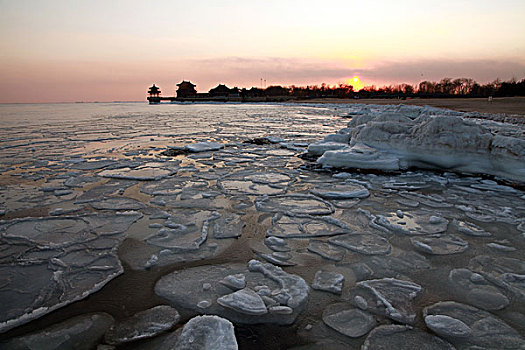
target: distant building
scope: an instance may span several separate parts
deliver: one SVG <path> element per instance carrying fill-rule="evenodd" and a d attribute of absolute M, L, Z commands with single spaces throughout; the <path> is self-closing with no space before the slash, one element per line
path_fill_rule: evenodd
<path fill-rule="evenodd" d="M 209 96 L 214 97 L 228 97 L 230 93 L 231 90 L 227 86 L 223 84 L 219 84 L 218 86 L 209 90 Z"/>
<path fill-rule="evenodd" d="M 189 81 L 183 81 L 180 83 L 175 85 L 178 87 L 176 91 L 177 98 L 190 98 L 195 97 L 197 96 L 196 85 L 192 83 Z"/>
<path fill-rule="evenodd" d="M 154 84 L 150 87 L 149 88 L 148 93 L 150 96 L 151 97 L 159 97 L 159 96 L 161 92 L 159 88 Z"/>

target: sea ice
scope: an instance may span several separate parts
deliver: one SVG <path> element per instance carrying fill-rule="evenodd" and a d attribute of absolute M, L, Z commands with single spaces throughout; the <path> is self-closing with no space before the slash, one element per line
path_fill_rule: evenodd
<path fill-rule="evenodd" d="M 307 248 L 309 252 L 315 253 L 326 259 L 336 261 L 341 261 L 345 254 L 345 249 L 340 248 L 331 244 L 318 240 L 314 240 L 310 240 Z"/>
<path fill-rule="evenodd" d="M 350 183 L 333 184 L 329 184 L 322 186 L 318 186 L 312 189 L 310 192 L 315 195 L 324 199 L 330 199 L 341 200 L 359 198 L 365 198 L 370 196 L 369 190 L 362 185 L 350 182 Z"/>
<path fill-rule="evenodd" d="M 347 225 L 340 221 L 334 218 L 326 216 L 317 217 L 308 215 L 294 216 L 278 213 L 272 217 L 272 226 L 268 229 L 267 234 L 268 237 L 288 238 L 306 238 L 339 235 L 349 231 Z"/>
<path fill-rule="evenodd" d="M 467 269 L 452 269 L 449 274 L 449 283 L 453 293 L 460 301 L 464 301 L 479 308 L 486 310 L 499 310 L 505 308 L 509 303 L 509 299 L 500 290 L 484 279 L 474 278 L 472 277 L 478 275 Z"/>
<path fill-rule="evenodd" d="M 238 312 L 243 314 L 254 315 L 262 315 L 267 313 L 268 311 L 264 302 L 259 295 L 249 288 L 244 288 L 233 293 L 225 295 L 217 299 L 217 303 L 223 307 L 230 308 Z"/>
<path fill-rule="evenodd" d="M 334 208 L 332 204 L 318 197 L 311 195 L 295 194 L 293 195 L 261 196 L 256 199 L 255 203 L 257 210 L 265 212 L 280 212 L 284 213 L 289 212 L 293 214 L 322 215 L 329 215 L 334 212 Z"/>
<path fill-rule="evenodd" d="M 369 255 L 381 255 L 388 254 L 391 250 L 391 246 L 387 239 L 378 235 L 368 232 L 362 233 L 349 233 L 333 237 L 328 240 L 329 243 L 340 246 L 359 253 Z"/>
<path fill-rule="evenodd" d="M 328 306 L 323 312 L 322 318 L 325 324 L 331 328 L 342 334 L 352 338 L 357 338 L 366 334 L 373 329 L 376 324 L 374 317 L 370 314 L 364 311 L 349 307 L 347 304 L 342 303 L 338 304 L 333 304 Z"/>
<path fill-rule="evenodd" d="M 129 318 L 116 323 L 109 328 L 105 335 L 105 341 L 109 344 L 115 345 L 129 342 L 145 338 L 153 337 L 170 329 L 179 322 L 180 316 L 176 309 L 166 305 L 161 305 L 138 313 Z"/>
<path fill-rule="evenodd" d="M 341 294 L 344 282 L 344 277 L 342 274 L 320 270 L 316 272 L 312 286 L 313 289 L 318 290 L 329 292 L 336 294 Z"/>
<path fill-rule="evenodd" d="M 422 287 L 412 282 L 400 280 L 392 278 L 384 278 L 381 279 L 358 282 L 356 285 L 369 289 L 377 299 L 377 300 L 381 302 L 384 308 L 384 312 L 386 316 L 398 322 L 410 324 L 414 323 L 416 315 L 413 310 L 411 302 L 422 290 Z"/>
<path fill-rule="evenodd" d="M 433 318 L 430 318 L 431 322 L 430 328 L 443 338 L 450 342 L 459 349 L 523 349 L 525 346 L 525 339 L 514 329 L 495 316 L 488 312 L 480 310 L 472 306 L 450 301 L 437 303 L 425 308 L 422 313 L 426 321 L 429 316 L 440 316 L 443 321 L 443 316 L 453 320 L 448 322 L 437 325 L 432 323 Z"/>
<path fill-rule="evenodd" d="M 235 336 L 233 324 L 226 319 L 216 316 L 199 316 L 193 318 L 185 325 L 174 349 L 183 350 L 193 350 L 197 349 L 204 350 L 237 350 L 238 346 Z"/>
<path fill-rule="evenodd" d="M 421 115 L 414 119 L 407 118 L 400 114 L 377 113 L 349 123 L 351 134 L 350 148 L 327 151 L 317 161 L 324 166 L 369 169 L 377 169 L 386 171 L 401 170 L 413 167 L 428 169 L 445 169 L 459 172 L 488 174 L 522 182 L 525 175 L 524 159 L 525 155 L 525 140 L 519 138 L 492 134 L 490 130 L 476 122 L 452 115 Z"/>
<path fill-rule="evenodd" d="M 5 283 L 0 293 L 0 331 L 4 331 L 38 317 L 70 303 L 84 298 L 103 287 L 106 283 L 122 273 L 123 269 L 117 256 L 117 249 L 125 237 L 125 231 L 140 217 L 140 213 L 130 215 L 88 215 L 79 217 L 35 218 L 17 219 L 0 223 L 0 240 L 3 245 L 10 248 L 1 252 L 0 256 L 3 262 L 0 266 L 0 276 Z"/>
<path fill-rule="evenodd" d="M 221 149 L 224 148 L 224 144 L 215 142 L 200 142 L 198 143 L 190 144 L 185 146 L 186 150 L 193 153 L 204 152 L 216 151 Z"/>
<path fill-rule="evenodd" d="M 29 334 L 14 338 L 1 345 L 2 349 L 7 350 L 15 350 L 36 349 L 55 350 L 68 349 L 89 350 L 94 349 L 103 337 L 105 332 L 113 323 L 113 317 L 106 313 L 94 313 L 74 317 L 62 322 Z"/>
<path fill-rule="evenodd" d="M 182 308 L 196 314 L 201 313 L 202 309 L 198 307 L 199 302 L 206 300 L 211 301 L 211 305 L 205 309 L 207 314 L 215 314 L 233 321 L 251 324 L 256 323 L 266 323 L 291 324 L 306 305 L 309 292 L 309 288 L 305 281 L 298 276 L 289 274 L 273 265 L 252 260 L 248 267 L 237 264 L 203 266 L 177 271 L 163 277 L 158 281 L 155 287 L 156 294 L 169 301 L 173 306 Z M 232 290 L 221 282 L 226 276 L 244 274 L 246 287 L 232 294 Z M 269 307 L 282 305 L 292 308 L 293 313 L 269 312 Z M 262 298 L 273 298 L 273 303 L 267 305 Z M 203 283 L 209 283 L 212 287 L 208 290 L 202 289 Z M 265 289 L 257 286 L 268 286 Z M 268 294 L 261 291 L 267 290 Z"/>
<path fill-rule="evenodd" d="M 436 255 L 440 255 L 455 254 L 464 252 L 468 247 L 468 243 L 460 238 L 454 235 L 448 234 L 438 234 L 434 235 L 413 237 L 410 240 L 415 249 L 423 253 Z"/>
<path fill-rule="evenodd" d="M 410 350 L 414 349 L 425 350 L 455 350 L 454 346 L 440 338 L 412 327 L 399 325 L 383 325 L 378 327 L 377 327 L 370 332 L 361 348 L 363 350 L 385 350 L 389 349 Z"/>

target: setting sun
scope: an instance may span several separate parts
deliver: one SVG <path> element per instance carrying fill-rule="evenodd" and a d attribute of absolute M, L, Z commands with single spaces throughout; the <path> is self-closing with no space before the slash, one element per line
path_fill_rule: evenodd
<path fill-rule="evenodd" d="M 353 90 L 356 91 L 357 91 L 361 90 L 364 86 L 364 84 L 363 84 L 358 76 L 354 76 L 354 77 L 345 81 L 346 83 L 353 86 Z"/>

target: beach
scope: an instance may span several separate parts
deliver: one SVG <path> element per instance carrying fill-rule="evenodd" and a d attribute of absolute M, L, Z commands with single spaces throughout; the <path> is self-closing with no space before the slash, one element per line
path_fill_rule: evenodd
<path fill-rule="evenodd" d="M 487 98 L 409 98 L 404 100 L 386 99 L 333 99 L 329 98 L 323 99 L 299 100 L 295 102 L 302 103 L 315 103 L 338 104 L 373 104 L 382 105 L 399 104 L 421 106 L 427 105 L 434 107 L 450 109 L 462 112 L 473 112 L 497 114 L 503 114 L 521 116 L 525 116 L 525 97 L 495 97 L 491 103 Z"/>

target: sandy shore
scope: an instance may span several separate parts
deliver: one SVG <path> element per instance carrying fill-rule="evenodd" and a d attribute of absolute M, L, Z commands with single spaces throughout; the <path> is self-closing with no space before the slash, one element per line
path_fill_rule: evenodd
<path fill-rule="evenodd" d="M 299 103 L 308 103 L 353 104 L 357 103 L 362 104 L 393 104 L 418 105 L 422 106 L 427 105 L 440 108 L 445 108 L 465 112 L 500 113 L 510 115 L 519 115 L 525 117 L 525 97 L 506 97 L 502 98 L 494 98 L 491 104 L 484 98 L 453 98 L 431 99 L 423 99 L 417 98 L 404 100 L 390 99 L 346 99 L 326 98 L 295 101 Z"/>

